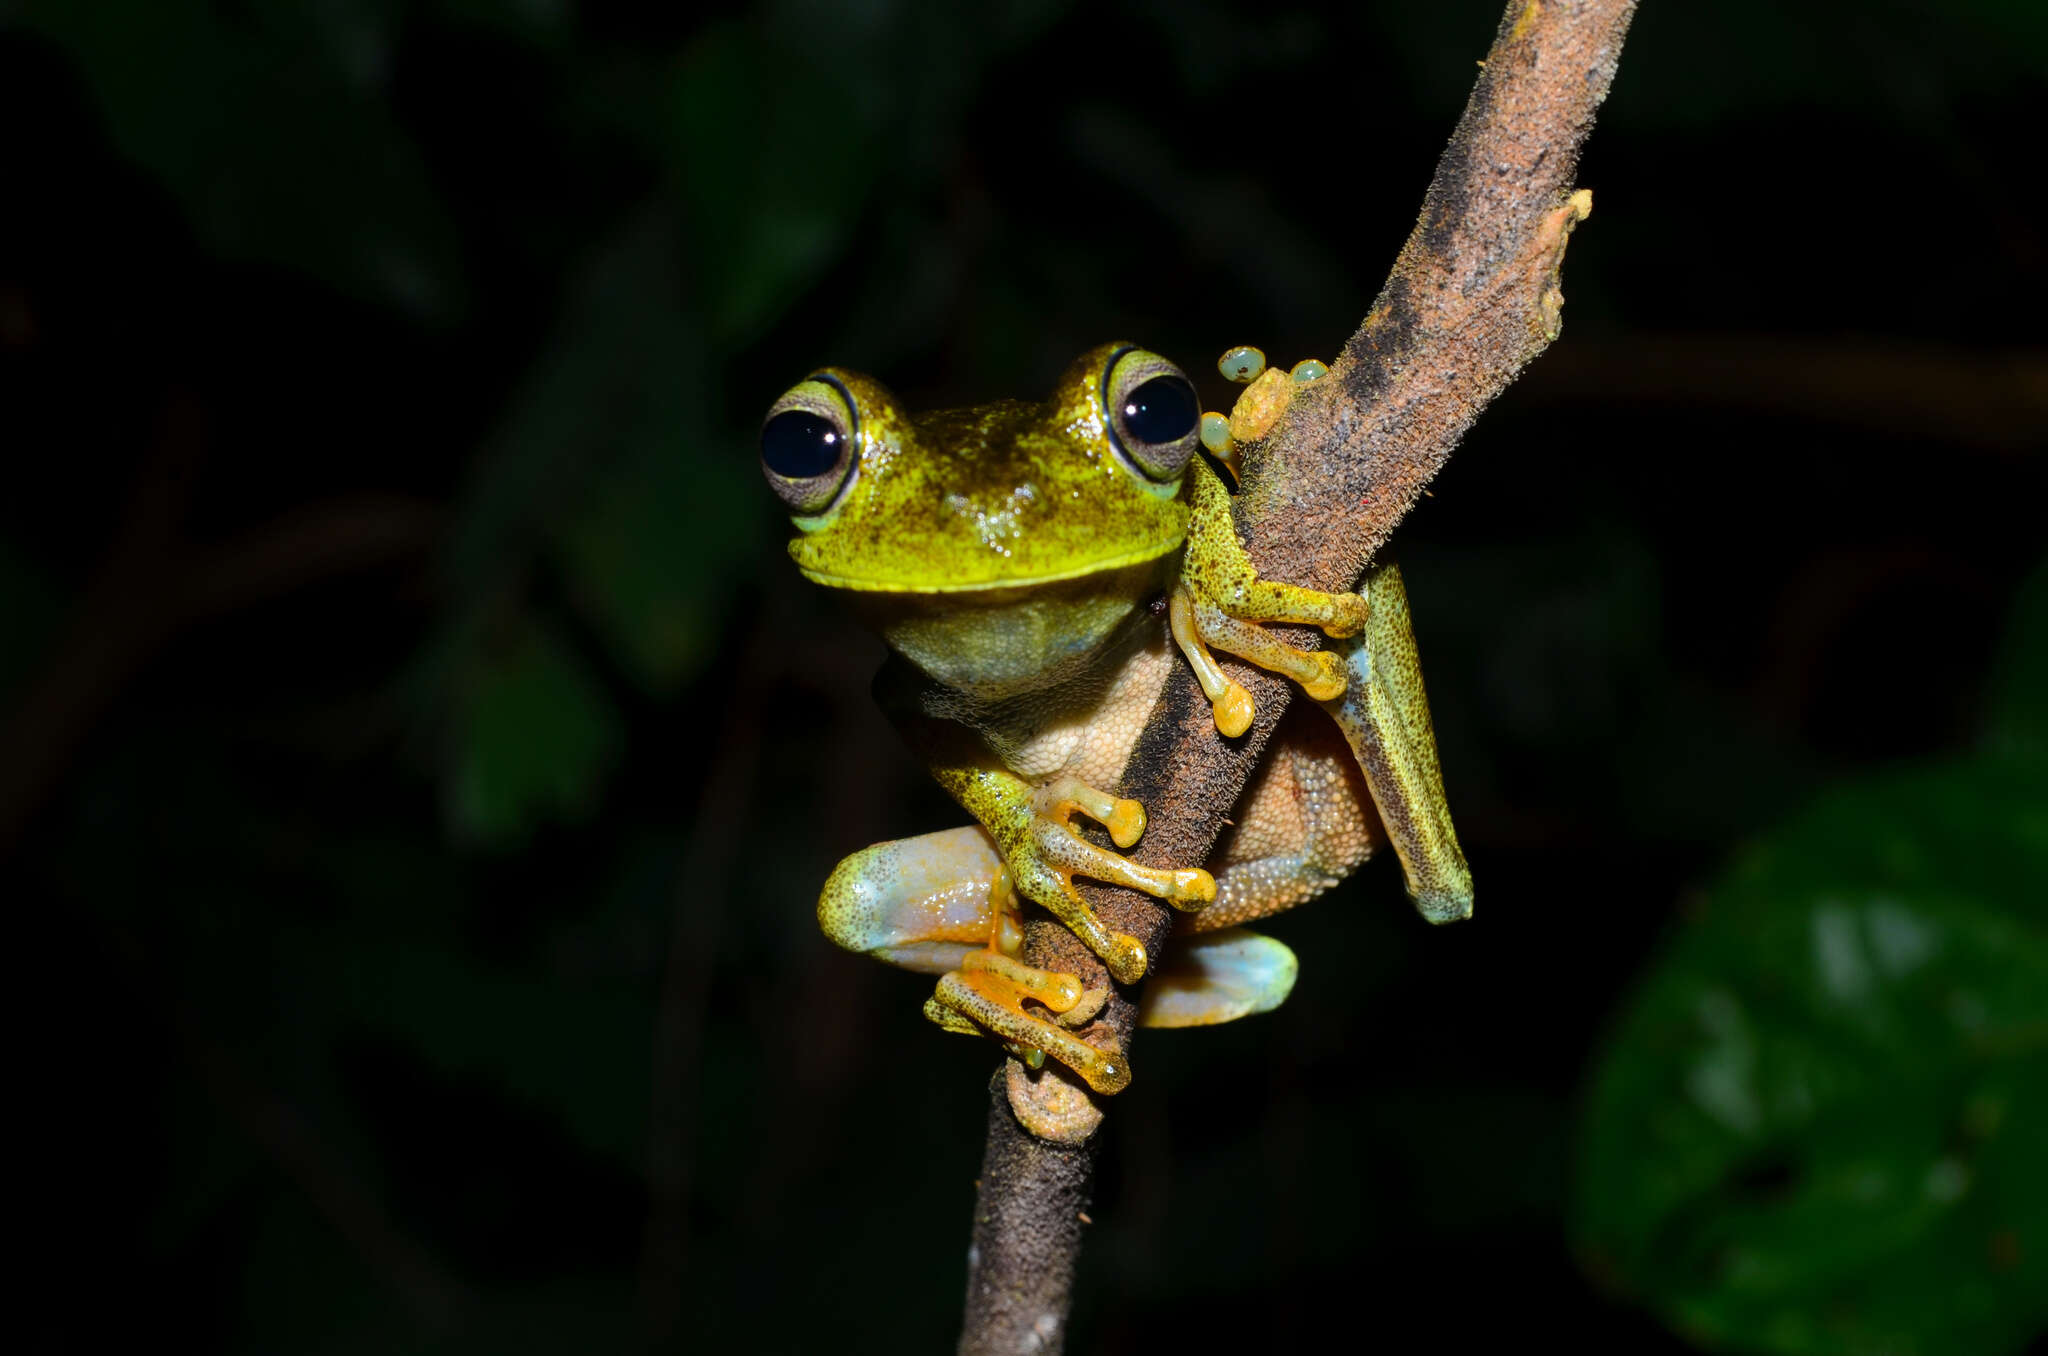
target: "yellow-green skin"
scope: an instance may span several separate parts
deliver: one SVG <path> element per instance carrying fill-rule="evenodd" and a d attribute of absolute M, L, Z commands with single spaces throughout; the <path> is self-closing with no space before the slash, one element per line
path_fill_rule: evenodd
<path fill-rule="evenodd" d="M 944 593 L 1048 584 L 1156 560 L 1179 547 L 1187 534 L 1188 514 L 1179 479 L 1164 486 L 1134 472 L 1115 451 L 1104 415 L 1102 385 L 1110 356 L 1129 345 L 1104 345 L 1075 360 L 1045 403 L 1007 400 L 967 409 L 909 415 L 881 385 L 855 372 L 826 369 L 855 399 L 860 447 L 853 482 L 826 513 L 796 519 L 803 533 L 790 543 L 789 552 L 807 578 L 827 586 L 865 591 Z"/>
<path fill-rule="evenodd" d="M 877 690 L 926 760 L 936 780 L 987 829 L 1025 898 L 1048 904 L 1074 900 L 1069 874 L 1033 841 L 1037 819 L 1028 742 L 1037 731 L 1095 703 L 1133 634 L 1129 622 L 1172 582 L 1190 528 L 1190 483 L 1207 472 L 1196 457 L 1185 474 L 1162 484 L 1123 460 L 1113 442 L 1103 401 L 1114 357 L 1138 351 L 1110 343 L 1077 358 L 1043 403 L 1006 401 L 965 410 L 910 415 L 881 384 L 856 373 L 828 368 L 819 375 L 851 398 L 857 458 L 850 482 L 823 513 L 799 517 L 791 554 L 808 579 L 848 591 L 856 607 L 923 681 L 885 671 Z M 1083 916 L 1062 914 L 1123 981 L 1142 977 L 1149 959 L 1136 939 L 1102 929 Z M 1188 870 L 1164 888 L 1200 891 L 1207 874 Z"/>
<path fill-rule="evenodd" d="M 1076 360 L 1044 403 L 1005 401 L 969 409 L 910 415 L 880 383 L 853 372 L 825 369 L 854 399 L 859 447 L 852 481 L 827 512 L 794 520 L 802 531 L 788 549 L 807 579 L 860 594 L 859 609 L 893 647 L 937 683 L 976 698 L 996 699 L 1064 680 L 1090 661 L 1134 607 L 1161 592 L 1189 530 L 1186 476 L 1162 485 L 1133 470 L 1115 451 L 1101 394 L 1110 356 L 1129 345 L 1104 345 Z"/>
<path fill-rule="evenodd" d="M 1383 605 L 1258 579 L 1231 525 L 1228 491 L 1198 454 L 1171 480 L 1151 476 L 1121 456 L 1105 414 L 1104 387 L 1131 346 L 1107 344 L 1075 360 L 1044 403 L 1006 401 L 965 410 L 909 414 L 882 385 L 854 372 L 826 368 L 780 401 L 849 415 L 855 470 L 823 509 L 798 516 L 790 553 L 808 579 L 842 591 L 902 659 L 878 679 L 876 692 L 939 782 L 987 833 L 950 831 L 868 848 L 840 863 L 819 901 L 820 924 L 842 946 L 944 977 L 926 1014 L 951 1029 L 995 1033 L 1021 1054 L 1052 1054 L 1106 1093 L 1129 1079 L 1120 1055 L 1070 1035 L 1101 1000 L 1081 1001 L 1073 978 L 1032 971 L 1013 962 L 1017 933 L 1005 921 L 1017 895 L 1049 908 L 1127 984 L 1145 975 L 1150 959 L 1136 939 L 1106 929 L 1073 889 L 1074 875 L 1134 886 L 1194 913 L 1191 935 L 1148 990 L 1153 1025 L 1206 1024 L 1278 1005 L 1293 983 L 1296 961 L 1284 945 L 1237 926 L 1310 898 L 1364 860 L 1381 834 L 1392 836 L 1424 915 L 1441 920 L 1470 913 L 1470 881 L 1450 827 L 1397 571 L 1376 570 Z M 1229 839 L 1208 870 L 1151 871 L 1082 839 L 1065 822 L 1077 811 L 1103 824 L 1122 848 L 1143 832 L 1143 807 L 1106 795 L 1174 660 L 1152 605 L 1171 597 L 1176 641 L 1216 708 L 1219 727 L 1234 735 L 1250 720 L 1249 698 L 1208 657 L 1210 644 L 1292 677 L 1337 721 L 1276 742 Z M 1268 637 L 1256 622 L 1311 624 L 1347 641 L 1337 651 L 1301 652 Z"/>

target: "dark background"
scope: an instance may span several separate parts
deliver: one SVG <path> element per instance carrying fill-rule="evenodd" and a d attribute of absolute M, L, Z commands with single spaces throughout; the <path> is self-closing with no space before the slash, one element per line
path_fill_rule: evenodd
<path fill-rule="evenodd" d="M 751 446 L 760 410 L 818 362 L 872 371 L 915 405 L 1037 394 L 1085 347 L 1129 337 L 1203 372 L 1226 346 L 1255 342 L 1281 363 L 1336 353 L 1385 276 L 1499 16 L 1491 1 L 1249 9 L 1220 3 L 656 5 L 619 0 L 64 0 L 0 8 L 0 890 L 11 926 L 23 1350 L 156 1346 L 261 1351 L 943 1350 L 955 1329 L 992 1052 L 921 1021 L 925 981 L 831 950 L 810 911 L 833 861 L 868 842 L 959 823 L 866 698 L 880 646 L 795 575 Z M 1485 1344 L 1567 1334 L 1581 1348 L 1929 1351 L 2015 1351 L 2048 1324 L 2042 1126 L 2048 949 L 2044 732 L 2048 246 L 2048 19 L 2034 0 L 1645 6 L 1581 170 L 1597 207 L 1570 247 L 1565 336 L 1477 426 L 1398 537 L 1479 912 L 1469 926 L 1428 930 L 1383 862 L 1272 928 L 1304 958 L 1300 987 L 1280 1013 L 1207 1033 L 1147 1033 L 1110 1118 L 1072 1349 L 1270 1345 L 1341 1324 L 1367 1343 Z"/>

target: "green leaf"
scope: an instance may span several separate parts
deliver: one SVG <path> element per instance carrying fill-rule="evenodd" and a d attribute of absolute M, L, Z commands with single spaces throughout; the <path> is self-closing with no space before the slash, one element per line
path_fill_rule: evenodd
<path fill-rule="evenodd" d="M 457 826 L 476 837 L 494 841 L 514 837 L 542 817 L 579 818 L 593 809 L 605 775 L 624 746 L 621 721 L 608 696 L 573 653 L 537 623 L 524 622 L 496 646 L 472 656 L 458 682 L 450 813 Z"/>
<path fill-rule="evenodd" d="M 2038 769 L 1986 764 L 1901 774 L 1831 793 L 1758 844 L 1711 893 L 1702 916 L 1671 942 L 1601 1056 L 1583 1129 L 1576 1233 L 1589 1267 L 1701 1343 L 1785 1353 L 2015 1351 L 2048 1326 L 2048 1076 L 2048 781 Z"/>

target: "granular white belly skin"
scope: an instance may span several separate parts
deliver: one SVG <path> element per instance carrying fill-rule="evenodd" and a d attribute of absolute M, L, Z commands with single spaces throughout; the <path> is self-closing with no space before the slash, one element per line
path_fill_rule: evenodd
<path fill-rule="evenodd" d="M 1100 790 L 1113 791 L 1178 656 L 1167 641 L 1164 625 L 1149 638 L 1129 651 L 1098 702 L 1061 713 L 1019 739 L 1007 749 L 1004 761 L 1024 779 L 1038 784 L 1060 774 L 1071 775 Z"/>

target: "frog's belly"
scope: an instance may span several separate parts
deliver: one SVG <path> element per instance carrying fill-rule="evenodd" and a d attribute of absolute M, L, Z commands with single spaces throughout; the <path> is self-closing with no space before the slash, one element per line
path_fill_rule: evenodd
<path fill-rule="evenodd" d="M 1035 783 L 1060 774 L 1075 776 L 1092 786 L 1106 789 L 1115 787 L 1168 677 L 1174 672 L 1175 655 L 1162 623 L 1143 641 L 1126 651 L 1098 701 L 1071 708 L 1050 695 L 1044 704 L 1022 702 L 1003 752 L 1005 763 L 1022 777 Z"/>

